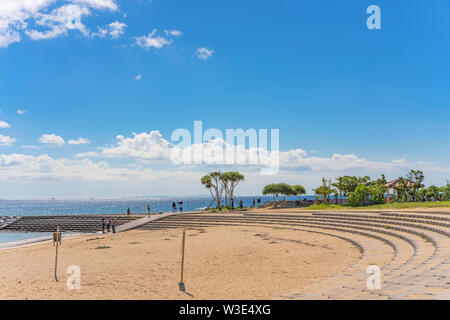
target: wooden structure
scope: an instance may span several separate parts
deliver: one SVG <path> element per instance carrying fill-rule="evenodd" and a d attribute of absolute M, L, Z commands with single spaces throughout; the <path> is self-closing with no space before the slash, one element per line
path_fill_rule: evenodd
<path fill-rule="evenodd" d="M 408 187 L 412 187 L 416 184 L 413 181 L 401 178 L 399 178 L 385 184 L 385 186 L 387 191 L 386 194 L 386 202 L 390 203 L 390 192 L 391 188 L 393 191 L 393 195 L 395 195 L 396 190 L 400 185 L 401 182 L 406 183 L 407 188 Z M 424 188 L 424 184 L 419 187 Z"/>

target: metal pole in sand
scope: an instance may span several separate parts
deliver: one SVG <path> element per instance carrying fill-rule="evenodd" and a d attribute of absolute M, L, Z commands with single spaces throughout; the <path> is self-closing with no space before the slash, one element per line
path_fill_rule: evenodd
<path fill-rule="evenodd" d="M 181 277 L 179 285 L 179 290 L 181 291 L 185 291 L 185 286 L 183 281 L 184 265 L 184 260 L 185 242 L 185 236 L 186 232 L 187 231 L 183 230 L 182 241 L 182 251 L 181 268 Z"/>
<path fill-rule="evenodd" d="M 57 267 L 58 255 L 58 251 L 59 245 L 61 241 L 60 227 L 58 225 L 57 230 L 53 235 L 53 239 L 54 243 L 56 246 L 55 263 L 54 275 L 56 282 L 58 282 L 57 273 Z"/>

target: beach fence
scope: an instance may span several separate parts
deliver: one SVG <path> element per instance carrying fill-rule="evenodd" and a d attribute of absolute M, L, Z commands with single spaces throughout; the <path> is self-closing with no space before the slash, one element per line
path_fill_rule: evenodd
<path fill-rule="evenodd" d="M 185 242 L 186 230 L 183 230 L 182 238 L 181 253 L 181 270 L 179 286 L 179 290 L 185 292 L 186 288 L 185 290 L 184 277 L 184 260 L 185 246 Z"/>
<path fill-rule="evenodd" d="M 53 243 L 56 248 L 55 256 L 55 260 L 54 277 L 56 282 L 58 282 L 57 273 L 58 257 L 58 253 L 59 245 L 61 245 L 62 237 L 61 235 L 60 226 L 57 226 L 57 229 L 55 233 L 53 233 Z"/>

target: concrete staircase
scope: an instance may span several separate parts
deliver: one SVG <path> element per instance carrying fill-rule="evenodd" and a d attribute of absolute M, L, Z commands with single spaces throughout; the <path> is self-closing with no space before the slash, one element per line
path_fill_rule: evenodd
<path fill-rule="evenodd" d="M 290 299 L 450 299 L 450 215 L 435 213 L 334 213 L 274 214 L 259 213 L 237 214 L 187 214 L 172 216 L 142 225 L 138 229 L 152 230 L 173 228 L 198 229 L 213 226 L 246 226 L 283 227 L 291 229 L 324 234 L 349 241 L 362 252 L 360 260 L 342 273 L 275 298 Z M 382 286 L 380 290 L 368 290 L 367 285 L 367 267 L 375 264 L 381 268 L 382 276 Z"/>
<path fill-rule="evenodd" d="M 102 217 L 111 219 L 116 218 L 118 227 L 119 226 L 143 217 L 134 216 L 126 217 L 128 216 L 105 215 L 64 215 L 59 216 L 24 216 L 20 218 L 12 223 L 5 226 L 1 231 L 32 232 L 55 232 L 58 226 L 60 226 L 62 232 L 74 232 L 89 233 L 102 231 Z"/>

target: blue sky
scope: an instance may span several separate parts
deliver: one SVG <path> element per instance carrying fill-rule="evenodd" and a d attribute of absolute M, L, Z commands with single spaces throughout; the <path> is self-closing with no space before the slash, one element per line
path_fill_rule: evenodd
<path fill-rule="evenodd" d="M 31 6 L 24 0 L 1 0 L 0 7 L 0 119 L 8 125 L 0 126 L 0 171 L 1 176 L 0 198 L 103 197 L 167 194 L 198 194 L 204 192 L 197 179 L 210 168 L 199 166 L 195 168 L 177 167 L 162 163 L 152 153 L 178 128 L 192 129 L 194 120 L 202 120 L 205 128 L 275 128 L 280 129 L 280 149 L 287 154 L 296 150 L 304 151 L 297 164 L 291 162 L 276 177 L 261 177 L 249 171 L 247 182 L 240 192 L 244 194 L 258 194 L 263 183 L 283 181 L 304 184 L 309 190 L 319 184 L 321 176 L 332 177 L 347 173 L 377 175 L 383 172 L 393 179 L 413 168 L 424 169 L 428 184 L 443 184 L 450 175 L 449 150 L 450 84 L 450 3 L 444 0 L 399 2 L 395 1 L 276 1 L 74 0 L 38 0 Z M 132 132 L 142 135 L 148 158 L 137 157 L 135 139 L 129 152 L 116 136 L 133 139 Z M 381 30 L 370 30 L 366 27 L 367 7 L 373 3 L 381 8 Z M 60 18 L 73 12 L 64 9 L 77 7 L 84 13 L 76 29 L 68 29 Z M 335 160 L 334 154 L 355 157 Z M 85 144 L 68 144 L 82 137 Z M 161 137 L 150 136 L 151 131 L 160 131 Z M 133 174 L 142 176 L 137 182 Z"/>

